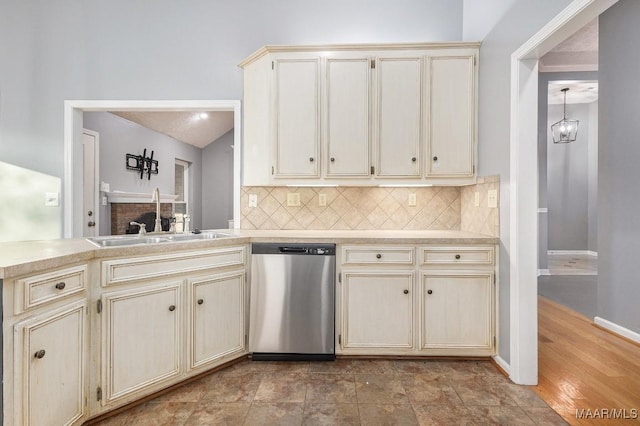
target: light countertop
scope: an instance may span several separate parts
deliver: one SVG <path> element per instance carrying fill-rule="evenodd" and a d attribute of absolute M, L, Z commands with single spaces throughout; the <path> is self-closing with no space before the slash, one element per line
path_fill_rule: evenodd
<path fill-rule="evenodd" d="M 394 230 L 221 230 L 226 233 L 234 233 L 233 237 L 210 240 L 204 240 L 99 248 L 84 239 L 65 239 L 0 243 L 0 279 L 14 277 L 30 273 L 52 269 L 69 264 L 100 258 L 147 255 L 187 250 L 205 249 L 253 242 L 332 242 L 341 244 L 495 244 L 499 242 L 498 238 L 462 231 L 416 231 Z"/>

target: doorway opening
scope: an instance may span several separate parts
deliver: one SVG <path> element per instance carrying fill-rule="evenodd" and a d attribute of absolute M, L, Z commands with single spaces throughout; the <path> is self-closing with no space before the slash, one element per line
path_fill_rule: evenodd
<path fill-rule="evenodd" d="M 84 216 L 83 171 L 81 159 L 83 155 L 82 146 L 82 130 L 84 122 L 83 116 L 85 112 L 107 112 L 111 111 L 128 112 L 233 112 L 233 133 L 230 138 L 232 142 L 227 145 L 233 148 L 231 153 L 233 168 L 232 172 L 233 178 L 232 196 L 233 200 L 233 227 L 239 227 L 240 223 L 241 142 L 241 105 L 239 100 L 183 101 L 76 101 L 70 100 L 65 102 L 64 148 L 65 152 L 64 169 L 64 219 L 63 234 L 65 238 L 83 237 Z M 172 176 L 175 164 L 168 164 L 181 159 L 176 157 L 163 164 L 164 171 Z M 113 160 L 115 164 L 103 164 L 103 170 L 107 167 L 119 167 L 124 168 L 125 158 Z M 105 193 L 118 188 L 101 188 L 99 200 L 101 205 L 105 202 Z M 174 192 L 174 181 L 166 192 Z M 206 182 L 205 185 L 214 185 L 216 182 Z"/>

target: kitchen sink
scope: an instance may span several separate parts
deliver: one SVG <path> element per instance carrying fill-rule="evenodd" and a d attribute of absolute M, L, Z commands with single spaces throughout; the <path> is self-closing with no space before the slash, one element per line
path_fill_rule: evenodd
<path fill-rule="evenodd" d="M 115 236 L 95 237 L 87 238 L 88 241 L 99 247 L 115 247 L 139 245 L 153 244 L 173 242 L 216 239 L 223 238 L 233 237 L 232 234 L 217 232 L 204 232 L 197 234 L 170 234 L 152 235 L 140 236 L 136 235 L 126 236 Z"/>

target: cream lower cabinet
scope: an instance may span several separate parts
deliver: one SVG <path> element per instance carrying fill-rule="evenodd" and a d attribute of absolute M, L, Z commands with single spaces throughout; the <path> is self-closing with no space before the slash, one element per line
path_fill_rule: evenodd
<path fill-rule="evenodd" d="M 421 349 L 442 349 L 446 350 L 454 348 L 465 350 L 470 354 L 476 351 L 478 355 L 491 352 L 494 345 L 493 338 L 493 274 L 489 272 L 425 272 L 421 274 L 421 300 L 422 304 L 421 317 Z"/>
<path fill-rule="evenodd" d="M 188 285 L 189 295 L 189 340 L 188 344 L 189 352 L 189 369 L 200 369 L 214 363 L 222 358 L 242 354 L 245 350 L 245 290 L 246 286 L 244 270 L 229 273 L 209 275 L 195 279 L 189 279 Z"/>
<path fill-rule="evenodd" d="M 14 392 L 15 404 L 14 425 L 66 425 L 79 424 L 86 412 L 85 407 L 86 384 L 85 377 L 85 358 L 87 318 L 85 301 L 79 301 L 53 311 L 26 320 L 15 325 Z"/>
<path fill-rule="evenodd" d="M 343 271 L 342 283 L 343 322 L 342 327 L 341 344 L 344 349 L 373 349 L 380 351 L 409 349 L 413 348 L 414 298 L 414 272 L 395 272 L 380 270 L 372 271 Z"/>
<path fill-rule="evenodd" d="M 176 377 L 180 374 L 181 335 L 180 331 L 181 319 L 180 289 L 183 281 L 172 281 L 156 285 L 142 286 L 122 291 L 108 292 L 102 295 L 103 312 L 102 317 L 104 342 L 102 360 L 103 404 L 108 404 L 126 397 L 138 391 L 169 380 Z"/>
<path fill-rule="evenodd" d="M 423 355 L 446 356 L 490 356 L 496 353 L 495 330 L 495 246 L 489 245 L 425 246 L 421 247 L 386 245 L 373 246 L 349 245 L 340 247 L 339 296 L 336 323 L 339 324 L 338 346 L 340 355 Z M 415 253 L 420 257 L 416 263 Z"/>

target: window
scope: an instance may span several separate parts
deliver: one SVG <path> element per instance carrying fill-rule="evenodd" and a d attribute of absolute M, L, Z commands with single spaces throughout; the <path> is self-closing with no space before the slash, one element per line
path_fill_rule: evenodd
<path fill-rule="evenodd" d="M 174 205 L 174 213 L 188 214 L 189 210 L 189 171 L 190 163 L 179 159 L 175 159 L 175 173 L 174 177 L 175 185 L 175 195 L 177 195 Z"/>

